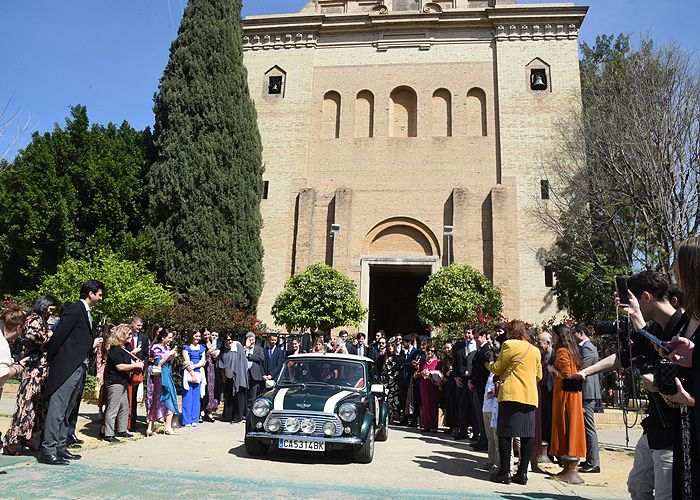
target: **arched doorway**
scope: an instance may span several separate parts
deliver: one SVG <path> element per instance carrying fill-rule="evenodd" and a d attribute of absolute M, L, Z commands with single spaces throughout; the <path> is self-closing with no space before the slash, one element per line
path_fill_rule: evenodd
<path fill-rule="evenodd" d="M 382 329 L 390 336 L 399 333 L 424 333 L 424 328 L 417 316 L 416 303 L 417 295 L 431 274 L 437 270 L 440 260 L 438 241 L 433 232 L 424 224 L 414 219 L 402 217 L 394 217 L 378 224 L 367 234 L 363 247 L 361 286 L 361 296 L 363 305 L 369 309 L 366 323 L 362 327 L 372 339 L 377 330 Z"/>

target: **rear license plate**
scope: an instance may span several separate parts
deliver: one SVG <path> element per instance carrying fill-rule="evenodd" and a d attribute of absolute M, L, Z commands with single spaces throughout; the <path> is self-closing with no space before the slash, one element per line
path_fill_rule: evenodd
<path fill-rule="evenodd" d="M 279 439 L 279 443 L 278 447 L 281 449 L 296 450 L 321 452 L 325 451 L 325 442 L 321 441 L 310 441 L 294 439 Z"/>

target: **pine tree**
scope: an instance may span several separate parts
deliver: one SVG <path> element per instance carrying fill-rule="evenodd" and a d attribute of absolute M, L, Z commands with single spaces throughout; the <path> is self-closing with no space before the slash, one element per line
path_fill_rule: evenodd
<path fill-rule="evenodd" d="M 159 278 L 185 295 L 204 292 L 232 298 L 239 307 L 254 311 L 262 288 L 262 257 L 260 200 L 262 195 L 262 172 L 261 143 L 254 106 L 249 94 L 242 52 L 241 0 L 190 0 L 184 14 L 177 38 L 171 46 L 169 59 L 155 99 L 155 160 L 147 177 L 149 197 L 149 232 L 154 245 L 154 261 Z"/>

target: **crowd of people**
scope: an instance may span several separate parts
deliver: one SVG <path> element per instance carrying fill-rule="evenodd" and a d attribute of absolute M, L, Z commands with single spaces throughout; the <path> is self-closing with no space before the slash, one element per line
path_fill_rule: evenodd
<path fill-rule="evenodd" d="M 589 336 L 595 329 L 590 325 L 557 325 L 549 331 L 532 332 L 522 320 L 488 327 L 466 326 L 460 339 L 437 346 L 434 338 L 376 332 L 370 344 L 365 334 L 316 332 L 309 343 L 298 336 L 269 333 L 263 346 L 252 331 L 239 343 L 237 335 L 217 333 L 204 328 L 188 331 L 183 345 L 174 345 L 175 332 L 156 324 L 145 334 L 143 320 L 137 316 L 119 325 L 105 324 L 97 337 L 90 310 L 102 300 L 105 285 L 93 280 L 82 285 L 79 301 L 60 306 L 50 294 L 38 298 L 28 314 L 16 305 L 6 306 L 0 314 L 0 387 L 10 376 L 19 378 L 16 409 L 11 424 L 2 439 L 3 453 L 11 455 L 40 450 L 39 462 L 61 466 L 81 457 L 68 449 L 83 444 L 75 432 L 79 404 L 84 388 L 86 371 L 94 363 L 99 395 L 100 438 L 111 443 L 131 436 L 136 429 L 138 404 L 142 399 L 146 408 L 145 436 L 152 436 L 159 421 L 165 434 L 175 434 L 176 423 L 187 428 L 218 419 L 232 423 L 241 422 L 268 380 L 275 380 L 288 356 L 304 353 L 304 342 L 311 353 L 362 356 L 373 360 L 377 378 L 384 384 L 392 424 L 419 427 L 425 433 L 437 433 L 440 426 L 456 440 L 471 439 L 473 450 L 487 452 L 487 461 L 480 465 L 494 482 L 527 484 L 529 472 L 545 459 L 561 464 L 560 480 L 580 483 L 579 473 L 598 473 L 601 469 L 594 415 L 601 393 L 598 374 L 632 366 L 641 374 L 643 388 L 649 393 L 649 414 L 643 421 L 644 434 L 637 444 L 634 463 L 627 482 L 632 499 L 695 498 L 700 476 L 693 473 L 699 450 L 694 394 L 698 370 L 693 370 L 695 333 L 700 329 L 700 237 L 680 243 L 675 271 L 680 288 L 674 292 L 669 277 L 654 271 L 643 271 L 627 279 L 628 297 L 617 299 L 629 319 L 629 340 L 622 336 L 620 350 L 602 360 Z M 516 472 L 511 476 L 513 453 L 520 457 Z"/>
<path fill-rule="evenodd" d="M 174 436 L 176 427 L 195 427 L 204 422 L 212 422 L 221 402 L 224 406 L 219 420 L 236 423 L 245 419 L 247 411 L 267 380 L 277 378 L 286 355 L 275 333 L 268 334 L 266 348 L 257 345 L 257 336 L 252 332 L 247 332 L 243 345 L 233 333 L 224 335 L 202 328 L 186 331 L 183 345 L 174 345 L 176 333 L 155 323 L 148 334 L 143 332 L 144 320 L 136 316 L 120 324 L 107 323 L 98 327 L 92 320 L 91 309 L 101 301 L 105 286 L 96 280 L 83 284 L 78 302 L 64 304 L 59 312 L 57 300 L 49 294 L 39 297 L 28 314 L 16 304 L 5 306 L 0 314 L 0 396 L 3 382 L 12 377 L 19 378 L 15 411 L 9 428 L 2 438 L 2 452 L 8 456 L 40 451 L 39 461 L 50 465 L 65 465 L 82 457 L 70 451 L 85 443 L 76 434 L 79 407 L 85 386 L 86 374 L 93 369 L 95 374 L 100 439 L 110 443 L 132 438 L 137 430 L 139 402 L 145 403 L 145 436 L 152 436 L 157 430 L 156 423 L 162 423 L 161 432 Z"/>

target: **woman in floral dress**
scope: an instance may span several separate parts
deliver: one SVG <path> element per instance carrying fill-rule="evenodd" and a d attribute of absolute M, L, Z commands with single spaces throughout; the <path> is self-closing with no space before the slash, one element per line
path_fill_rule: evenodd
<path fill-rule="evenodd" d="M 43 392 L 44 383 L 48 374 L 48 368 L 44 346 L 51 339 L 52 332 L 47 322 L 48 318 L 56 310 L 57 302 L 52 295 L 45 295 L 38 298 L 34 304 L 31 313 L 25 321 L 24 334 L 18 341 L 23 343 L 25 355 L 28 357 L 18 390 L 16 408 L 11 425 L 3 439 L 3 453 L 7 455 L 17 455 L 22 453 L 25 445 L 34 450 L 38 450 L 44 426 L 47 407 Z"/>
<path fill-rule="evenodd" d="M 387 390 L 387 400 L 389 407 L 389 418 L 391 423 L 397 423 L 400 419 L 400 406 L 398 380 L 399 367 L 396 361 L 395 352 L 395 343 L 390 341 L 387 345 L 383 367 L 380 377 Z"/>

